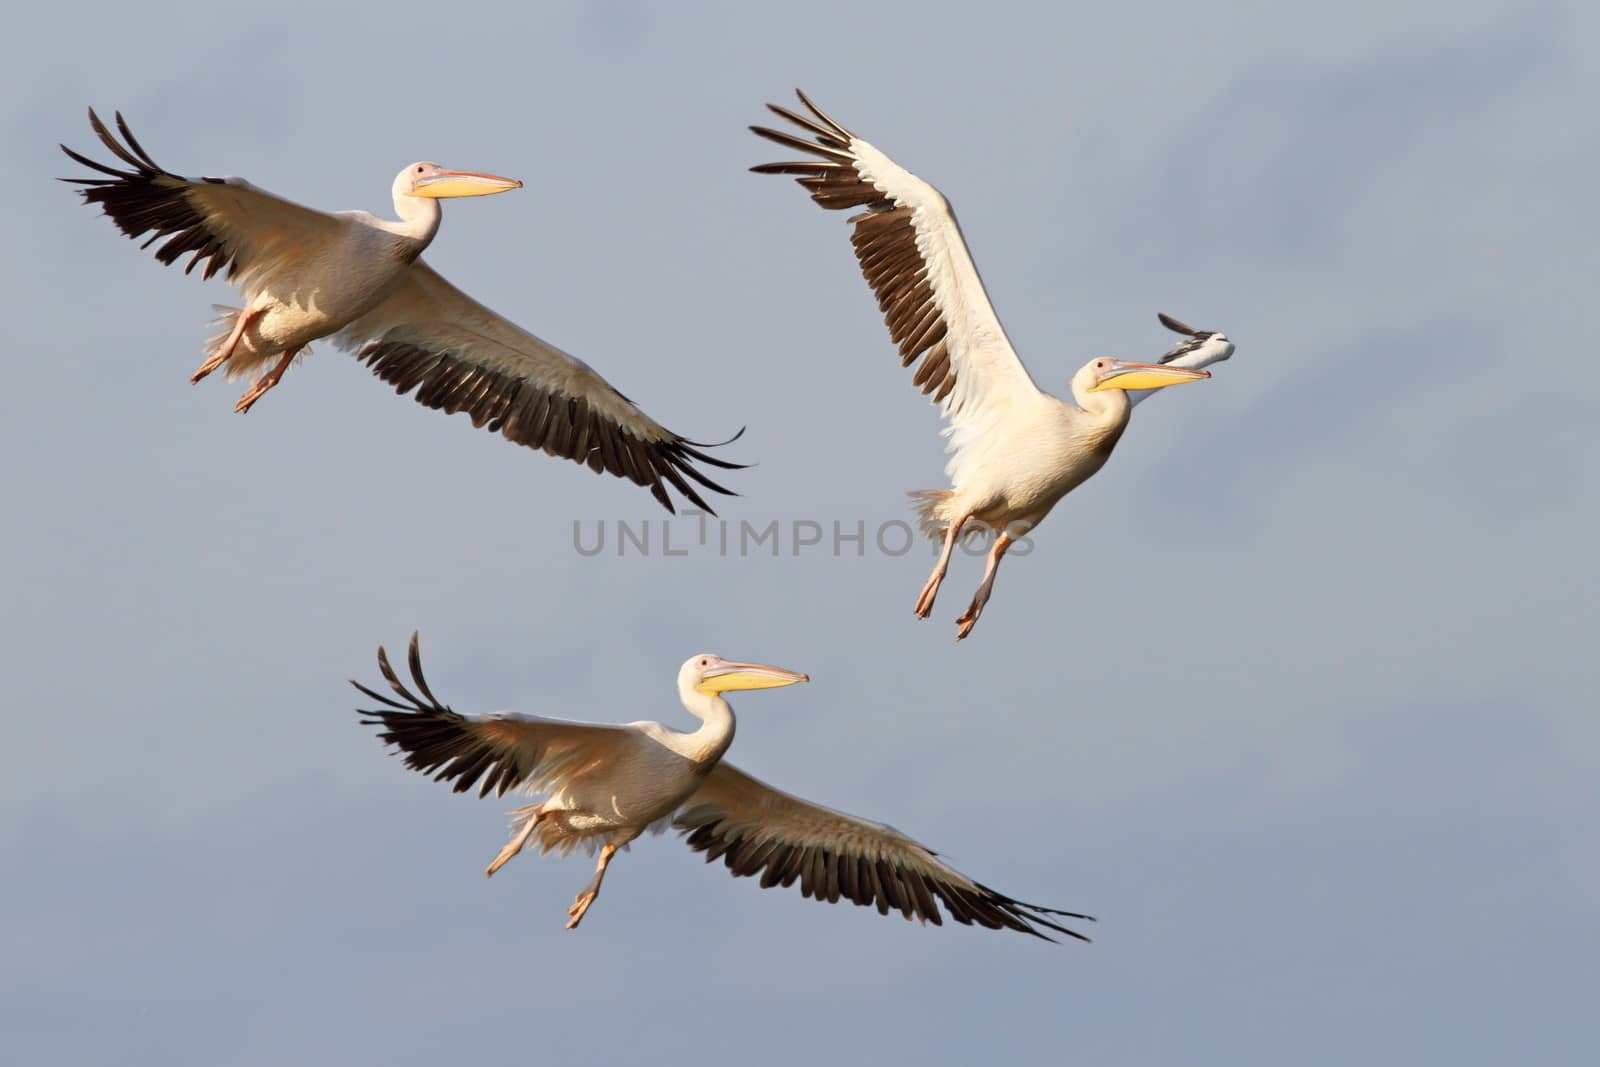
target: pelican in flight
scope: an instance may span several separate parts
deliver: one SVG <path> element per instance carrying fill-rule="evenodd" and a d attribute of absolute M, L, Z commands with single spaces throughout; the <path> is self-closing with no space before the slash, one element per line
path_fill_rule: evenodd
<path fill-rule="evenodd" d="M 967 878 L 917 841 L 888 826 L 820 806 L 774 789 L 722 760 L 735 735 L 735 718 L 725 693 L 788 686 L 810 678 L 772 666 L 727 661 L 711 654 L 696 655 L 683 664 L 676 679 L 680 701 L 702 724 L 689 733 L 648 721 L 619 725 L 584 723 L 517 715 L 461 716 L 436 699 L 423 676 L 416 633 L 412 634 L 408 659 L 415 693 L 400 680 L 380 645 L 378 666 L 398 700 L 352 681 L 352 685 L 385 708 L 360 712 L 364 724 L 383 727 L 379 738 L 404 753 L 407 766 L 464 792 L 479 784 L 479 797 L 520 789 L 545 798 L 513 812 L 512 838 L 484 871 L 491 876 L 533 839 L 542 853 L 600 848 L 596 872 L 568 910 L 568 930 L 577 927 L 597 897 L 607 869 L 616 852 L 645 832 L 676 828 L 691 848 L 723 862 L 735 877 L 759 875 L 761 887 L 800 885 L 801 895 L 830 902 L 847 901 L 942 925 L 937 899 L 958 923 L 1015 930 L 1051 940 L 1039 927 L 1082 940 L 1088 939 L 1047 916 L 1093 921 L 1090 916 L 1022 903 Z"/>
<path fill-rule="evenodd" d="M 1194 330 L 1163 315 L 1162 321 L 1190 338 L 1157 364 L 1098 358 L 1084 365 L 1070 380 L 1071 402 L 1039 390 L 1013 349 L 991 305 L 952 211 L 939 191 L 899 166 L 880 150 L 846 130 L 798 93 L 811 118 L 777 105 L 767 106 L 807 136 L 752 125 L 758 136 L 821 159 L 756 165 L 757 173 L 792 175 L 824 209 L 863 208 L 848 219 L 860 267 L 876 295 L 904 366 L 919 362 L 912 383 L 939 405 L 947 423 L 950 489 L 912 492 L 926 534 L 943 542 L 941 553 L 914 606 L 917 617 L 928 618 L 958 538 L 996 530 L 981 584 L 958 622 L 957 640 L 970 634 L 990 596 L 999 563 L 1012 543 L 1045 518 L 1057 502 L 1103 466 L 1128 422 L 1134 394 L 1210 377 L 1200 366 L 1231 356 L 1233 347 L 1222 334 Z"/>
<path fill-rule="evenodd" d="M 707 446 L 672 434 L 641 411 L 589 366 L 514 325 L 452 286 L 419 258 L 439 231 L 442 199 L 496 194 L 523 186 L 519 180 L 421 162 L 405 167 L 392 184 L 396 222 L 358 211 L 323 213 L 275 196 L 238 177 L 182 177 L 160 168 L 137 141 L 119 112 L 115 119 L 121 142 L 91 109 L 88 120 L 101 142 L 127 169 L 105 165 L 61 145 L 70 158 L 106 177 L 68 178 L 130 238 L 146 237 L 158 260 L 169 265 L 188 255 L 185 274 L 200 266 L 206 280 L 221 271 L 241 290 L 244 307 L 225 308 L 192 383 L 225 365 L 230 378 L 264 369 L 234 407 L 242 414 L 278 383 L 296 356 L 315 340 L 326 338 L 355 355 L 402 396 L 414 388 L 417 402 L 448 413 L 463 412 L 507 439 L 644 485 L 671 512 L 669 486 L 700 508 L 710 511 L 695 486 L 732 496 L 693 465 L 697 461 L 727 470 L 740 467 L 705 454 Z"/>

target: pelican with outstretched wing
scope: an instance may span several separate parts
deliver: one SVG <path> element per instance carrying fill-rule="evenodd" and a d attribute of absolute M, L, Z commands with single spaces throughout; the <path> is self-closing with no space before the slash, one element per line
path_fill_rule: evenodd
<path fill-rule="evenodd" d="M 1164 315 L 1161 321 L 1189 338 L 1156 364 L 1100 358 L 1086 364 L 1072 377 L 1070 402 L 1040 391 L 1014 351 L 992 307 L 953 212 L 939 191 L 830 118 L 799 92 L 810 117 L 770 103 L 768 109 L 797 126 L 800 135 L 752 125 L 753 133 L 819 159 L 755 165 L 757 173 L 792 175 L 824 209 L 862 209 L 848 219 L 858 263 L 876 296 L 904 366 L 917 363 L 912 383 L 939 405 L 947 421 L 950 489 L 913 492 L 925 532 L 943 542 L 942 551 L 917 600 L 915 615 L 928 618 L 958 538 L 988 530 L 996 532 L 981 584 L 958 622 L 957 640 L 967 637 L 990 597 L 997 569 L 1009 546 L 1043 520 L 1060 499 L 1103 467 L 1127 424 L 1132 407 L 1147 391 L 1210 377 L 1204 366 L 1231 356 L 1234 346 L 1220 333 L 1196 331 Z"/>
<path fill-rule="evenodd" d="M 579 846 L 600 849 L 596 873 L 568 911 L 567 929 L 577 927 L 595 900 L 614 853 L 646 831 L 675 827 L 709 862 L 721 858 L 734 876 L 760 876 L 761 887 L 800 885 L 801 895 L 831 902 L 844 900 L 940 925 L 941 907 L 958 923 L 1015 930 L 1052 940 L 1038 928 L 1087 940 L 1049 917 L 1090 920 L 1086 915 L 1021 903 L 964 876 L 923 845 L 891 827 L 817 805 L 770 787 L 722 760 L 734 737 L 736 719 L 724 693 L 788 686 L 810 678 L 778 667 L 728 661 L 707 653 L 689 658 L 678 672 L 677 689 L 684 707 L 702 721 L 698 729 L 685 733 L 652 721 L 607 725 L 507 714 L 466 718 L 436 700 L 422 674 L 417 634 L 412 635 L 408 659 L 415 692 L 401 681 L 380 646 L 378 664 L 395 697 L 352 683 L 383 708 L 361 712 L 365 724 L 382 727 L 380 738 L 404 754 L 407 766 L 464 792 L 477 786 L 480 797 L 520 789 L 545 798 L 515 811 L 511 839 L 484 871 L 491 876 L 529 843 L 564 854 Z"/>
<path fill-rule="evenodd" d="M 156 259 L 171 265 L 187 256 L 186 274 L 201 266 L 203 279 L 222 271 L 241 291 L 244 307 L 225 308 L 192 383 L 225 366 L 230 378 L 262 371 L 234 408 L 244 413 L 280 381 L 293 360 L 313 341 L 325 338 L 350 351 L 402 395 L 414 389 L 417 402 L 450 413 L 461 412 L 509 440 L 644 485 L 669 512 L 675 509 L 668 488 L 710 512 L 698 489 L 732 495 L 694 466 L 698 462 L 729 470 L 741 467 L 703 452 L 708 447 L 669 432 L 634 405 L 588 365 L 519 328 L 458 290 L 419 258 L 435 237 L 441 221 L 441 199 L 495 194 L 523 186 L 521 181 L 419 161 L 400 171 L 392 186 L 397 222 L 359 211 L 323 213 L 277 197 L 239 178 L 185 178 L 157 166 L 117 113 L 119 140 L 91 109 L 90 125 L 124 170 L 62 147 L 69 157 L 103 176 L 62 179 L 82 186 L 85 202 L 99 206 L 125 234 L 155 247 Z"/>

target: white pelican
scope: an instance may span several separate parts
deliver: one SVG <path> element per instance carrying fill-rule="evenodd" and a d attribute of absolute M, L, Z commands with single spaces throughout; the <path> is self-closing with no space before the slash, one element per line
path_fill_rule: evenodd
<path fill-rule="evenodd" d="M 821 157 L 819 161 L 772 163 L 751 168 L 758 173 L 791 174 L 824 209 L 865 208 L 847 221 L 854 225 L 852 241 L 864 275 L 875 292 L 904 366 L 921 358 L 912 382 L 942 407 L 951 456 L 946 469 L 952 489 L 911 493 L 927 534 L 943 540 L 942 552 L 915 605 L 917 617 L 927 618 L 959 535 L 997 530 L 981 585 L 958 623 L 957 640 L 969 634 L 989 598 L 1000 559 L 1016 539 L 1041 521 L 1061 497 L 1101 469 L 1125 427 L 1133 404 L 1129 394 L 1209 377 L 1209 372 L 1184 363 L 1225 359 L 1233 347 L 1220 335 L 1208 335 L 1189 352 L 1182 345 L 1159 365 L 1100 358 L 1085 365 L 1071 378 L 1072 404 L 1039 390 L 1016 355 L 992 307 L 950 207 L 938 191 L 829 118 L 801 93 L 797 95 L 816 121 L 774 104 L 768 109 L 795 124 L 815 140 L 753 125 L 752 131 L 779 144 Z M 1162 317 L 1173 329 L 1188 328 Z"/>
<path fill-rule="evenodd" d="M 891 827 L 831 810 L 776 790 L 722 761 L 735 733 L 734 713 L 722 693 L 786 686 L 810 680 L 806 674 L 702 654 L 685 661 L 677 676 L 680 701 L 703 725 L 684 733 L 650 720 L 614 726 L 507 714 L 468 718 L 435 699 L 422 673 L 416 633 L 409 645 L 409 669 L 418 694 L 401 682 L 380 645 L 379 667 L 399 701 L 352 681 L 361 692 L 387 708 L 360 712 L 365 724 L 384 727 L 380 738 L 404 753 L 407 766 L 466 792 L 481 781 L 479 796 L 520 788 L 545 800 L 514 810 L 512 838 L 484 871 L 491 876 L 533 838 L 542 853 L 600 847 L 595 875 L 568 910 L 568 930 L 577 926 L 593 903 L 614 853 L 645 832 L 675 827 L 709 862 L 721 857 L 734 876 L 761 876 L 761 887 L 800 885 L 801 895 L 831 902 L 844 899 L 941 925 L 938 898 L 955 921 L 1047 937 L 1036 926 L 1087 941 L 1045 916 L 1092 920 L 1089 916 L 1018 902 L 962 875 L 926 847 Z"/>
<path fill-rule="evenodd" d="M 61 146 L 70 158 L 109 177 L 69 179 L 131 238 L 145 237 L 163 264 L 189 255 L 186 274 L 203 263 L 203 279 L 223 270 L 242 292 L 244 307 L 226 308 L 192 383 L 225 364 L 230 378 L 270 365 L 234 408 L 242 414 L 279 382 L 291 362 L 309 343 L 325 337 L 350 350 L 401 395 L 415 387 L 417 402 L 449 413 L 462 412 L 513 442 L 632 480 L 672 512 L 668 484 L 701 509 L 710 510 L 691 482 L 718 493 L 731 494 L 694 468 L 694 460 L 729 470 L 740 467 L 705 454 L 700 444 L 671 433 L 643 413 L 589 366 L 512 324 L 456 289 L 419 258 L 438 232 L 442 199 L 492 194 L 522 187 L 522 181 L 420 162 L 402 169 L 391 187 L 398 223 L 358 211 L 325 214 L 277 197 L 239 178 L 187 178 L 163 170 L 142 147 L 118 112 L 122 144 L 90 109 L 89 122 L 105 146 L 130 169 L 118 170 Z"/>

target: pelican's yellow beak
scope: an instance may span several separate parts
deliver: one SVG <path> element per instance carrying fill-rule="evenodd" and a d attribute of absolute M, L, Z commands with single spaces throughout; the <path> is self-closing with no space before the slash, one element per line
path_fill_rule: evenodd
<path fill-rule="evenodd" d="M 731 663 L 719 660 L 716 664 L 704 671 L 696 689 L 702 693 L 713 694 L 730 691 L 753 690 L 782 687 L 810 680 L 808 675 L 770 666 L 746 663 Z"/>
<path fill-rule="evenodd" d="M 1129 362 L 1112 360 L 1109 368 L 1101 373 L 1089 392 L 1110 389 L 1133 390 L 1150 390 L 1212 377 L 1209 371 L 1174 367 L 1169 365 Z"/>
<path fill-rule="evenodd" d="M 454 198 L 494 194 L 522 187 L 523 181 L 484 173 L 442 169 L 419 180 L 414 185 L 412 195 L 429 198 Z"/>

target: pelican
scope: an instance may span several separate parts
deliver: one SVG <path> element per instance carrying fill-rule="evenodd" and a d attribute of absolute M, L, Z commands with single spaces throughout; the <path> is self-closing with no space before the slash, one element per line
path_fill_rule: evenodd
<path fill-rule="evenodd" d="M 945 469 L 952 488 L 911 493 L 927 535 L 943 542 L 939 557 L 914 606 L 918 618 L 928 618 L 958 537 L 996 530 L 981 584 L 957 624 L 957 641 L 970 634 L 991 594 L 997 569 L 1008 548 L 1048 514 L 1060 499 L 1103 467 L 1128 422 L 1134 394 L 1210 377 L 1200 364 L 1226 359 L 1233 347 L 1222 334 L 1194 330 L 1164 315 L 1161 321 L 1190 337 L 1159 364 L 1100 358 L 1086 364 L 1070 379 L 1071 403 L 1039 390 L 1015 353 L 992 307 L 950 207 L 937 190 L 828 117 L 797 90 L 812 119 L 772 103 L 766 106 L 813 139 L 754 125 L 751 131 L 782 146 L 819 156 L 821 160 L 762 164 L 751 169 L 759 173 L 792 175 L 826 209 L 865 208 L 848 219 L 860 268 L 876 294 L 904 366 L 921 359 L 912 381 L 942 409 L 951 456 Z"/>
<path fill-rule="evenodd" d="M 1040 928 L 1088 941 L 1047 916 L 1093 921 L 1085 915 L 1022 903 L 977 883 L 943 862 L 933 851 L 891 827 L 819 806 L 771 787 L 722 760 L 735 734 L 735 717 L 724 693 L 788 686 L 809 680 L 808 674 L 701 653 L 685 661 L 677 675 L 678 697 L 702 725 L 689 733 L 648 721 L 616 725 L 575 722 L 511 714 L 465 717 L 436 700 L 422 673 L 417 633 L 412 634 L 407 658 L 415 693 L 400 680 L 380 645 L 378 666 L 398 700 L 352 681 L 358 690 L 385 708 L 359 711 L 363 724 L 383 727 L 380 739 L 404 754 L 407 766 L 464 792 L 480 782 L 479 797 L 521 789 L 545 799 L 514 810 L 511 839 L 484 871 L 491 876 L 533 839 L 542 853 L 600 848 L 595 875 L 568 910 L 567 929 L 577 928 L 597 897 L 615 853 L 646 831 L 674 827 L 709 863 L 720 857 L 735 877 L 761 875 L 761 887 L 800 885 L 801 895 L 819 900 L 853 902 L 942 926 L 938 899 L 957 923 L 1015 930 L 1053 941 Z"/>
<path fill-rule="evenodd" d="M 402 169 L 391 186 L 397 222 L 359 211 L 323 213 L 275 196 L 238 177 L 185 178 L 160 168 L 137 141 L 120 113 L 115 116 L 120 142 L 91 108 L 88 121 L 106 148 L 129 169 L 116 169 L 61 146 L 70 158 L 106 177 L 68 178 L 130 238 L 145 237 L 158 260 L 169 265 L 188 255 L 185 274 L 202 265 L 205 280 L 222 271 L 240 289 L 244 307 L 224 308 L 191 383 L 225 365 L 230 378 L 266 368 L 235 404 L 242 414 L 279 383 L 291 363 L 311 342 L 325 338 L 350 351 L 402 395 L 415 388 L 417 402 L 448 413 L 463 412 L 506 439 L 634 481 L 674 512 L 668 485 L 703 510 L 711 511 L 694 486 L 733 495 L 694 467 L 695 461 L 730 470 L 740 466 L 706 455 L 706 446 L 671 433 L 642 412 L 588 365 L 528 333 L 460 292 L 419 258 L 439 231 L 442 199 L 490 195 L 522 187 L 520 180 L 419 162 Z"/>

